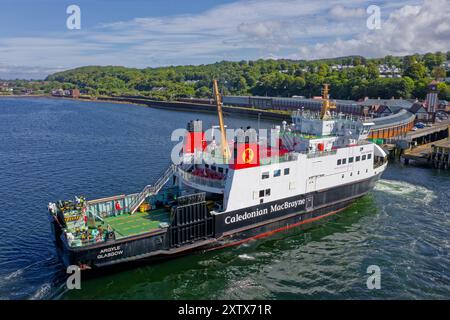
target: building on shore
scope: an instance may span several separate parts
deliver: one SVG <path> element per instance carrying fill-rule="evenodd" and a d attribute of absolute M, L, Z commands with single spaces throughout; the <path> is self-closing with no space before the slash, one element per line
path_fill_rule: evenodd
<path fill-rule="evenodd" d="M 428 112 L 432 113 L 436 112 L 436 108 L 437 109 L 439 104 L 438 93 L 438 87 L 437 89 L 438 82 L 434 80 L 428 85 L 428 92 L 425 101 L 425 105 L 427 109 Z"/>
<path fill-rule="evenodd" d="M 415 102 L 411 107 L 409 110 L 411 113 L 415 114 L 416 118 L 416 122 L 427 122 L 432 119 L 426 109 L 424 104 L 419 102 Z"/>
<path fill-rule="evenodd" d="M 251 96 L 223 96 L 223 102 L 225 105 L 249 107 L 266 110 L 271 110 L 294 111 L 299 109 L 303 109 L 315 111 L 320 111 L 323 101 L 321 97 L 314 98 L 294 97 L 289 98 L 287 97 L 273 97 Z M 348 114 L 358 115 L 362 114 L 361 106 L 356 101 L 350 100 L 329 100 L 336 105 L 336 112 L 340 112 Z"/>
<path fill-rule="evenodd" d="M 79 98 L 80 97 L 80 93 L 79 89 L 74 89 L 64 90 L 60 88 L 51 91 L 52 96 L 63 97 L 75 98 Z"/>

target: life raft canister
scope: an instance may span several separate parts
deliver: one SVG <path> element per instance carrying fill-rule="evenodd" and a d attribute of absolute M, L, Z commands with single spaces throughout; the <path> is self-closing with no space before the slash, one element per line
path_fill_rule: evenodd
<path fill-rule="evenodd" d="M 115 205 L 115 209 L 118 210 L 122 210 L 121 206 L 119 202 L 116 202 Z"/>

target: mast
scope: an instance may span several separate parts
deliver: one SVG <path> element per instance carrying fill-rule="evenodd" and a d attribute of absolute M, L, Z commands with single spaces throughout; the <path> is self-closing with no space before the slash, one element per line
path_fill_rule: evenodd
<path fill-rule="evenodd" d="M 324 120 L 324 119 L 328 118 L 330 109 L 334 109 L 336 108 L 335 104 L 330 102 L 329 99 L 329 84 L 325 84 L 323 85 L 322 96 L 323 102 L 321 111 L 320 115 L 320 119 Z"/>
<path fill-rule="evenodd" d="M 215 78 L 213 81 L 213 85 L 215 100 L 216 102 L 219 121 L 220 130 L 221 134 L 221 143 L 222 153 L 224 161 L 224 163 L 227 163 L 230 156 L 230 152 L 228 146 L 225 130 L 222 109 L 221 97 L 219 92 L 217 80 Z"/>

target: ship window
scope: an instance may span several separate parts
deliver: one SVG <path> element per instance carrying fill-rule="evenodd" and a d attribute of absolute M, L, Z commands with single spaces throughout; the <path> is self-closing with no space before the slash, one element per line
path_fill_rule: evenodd
<path fill-rule="evenodd" d="M 289 168 L 285 168 L 284 171 L 284 175 L 289 175 L 290 171 L 290 169 Z"/>
<path fill-rule="evenodd" d="M 278 177 L 281 176 L 281 170 L 275 170 L 274 173 L 274 177 Z"/>
<path fill-rule="evenodd" d="M 366 173 L 368 173 L 368 169 L 366 169 Z"/>
<path fill-rule="evenodd" d="M 349 163 L 353 163 L 354 159 L 354 157 L 350 157 L 349 159 Z"/>
<path fill-rule="evenodd" d="M 342 180 L 344 178 L 344 174 L 342 174 Z"/>
<path fill-rule="evenodd" d="M 205 168 L 209 168 L 209 165 L 207 164 L 205 164 Z"/>
<path fill-rule="evenodd" d="M 269 172 L 263 172 L 262 175 L 262 179 L 268 179 L 270 176 Z"/>
<path fill-rule="evenodd" d="M 351 172 L 350 175 L 351 176 L 354 174 Z"/>
<path fill-rule="evenodd" d="M 356 158 L 356 162 L 360 161 L 360 156 L 357 156 Z"/>
<path fill-rule="evenodd" d="M 363 161 L 366 160 L 366 155 L 363 155 L 362 158 Z"/>
<path fill-rule="evenodd" d="M 342 164 L 346 164 L 346 158 L 345 158 L 343 159 L 342 160 Z"/>
<path fill-rule="evenodd" d="M 219 173 L 223 173 L 223 168 L 221 167 L 218 168 Z"/>
<path fill-rule="evenodd" d="M 260 199 L 260 203 L 263 203 L 264 201 L 264 199 Z"/>
<path fill-rule="evenodd" d="M 369 160 L 372 158 L 372 154 L 368 154 L 367 157 L 368 161 Z"/>
<path fill-rule="evenodd" d="M 259 197 L 264 197 L 264 190 L 260 190 L 259 193 Z"/>
<path fill-rule="evenodd" d="M 341 159 L 338 159 L 337 161 L 337 165 L 341 165 Z"/>
<path fill-rule="evenodd" d="M 358 171 L 357 173 L 359 176 L 360 172 L 360 171 Z"/>
<path fill-rule="evenodd" d="M 216 166 L 211 166 L 211 169 L 215 171 L 216 170 Z"/>
<path fill-rule="evenodd" d="M 265 196 L 270 196 L 271 192 L 271 189 L 266 189 L 265 192 Z"/>

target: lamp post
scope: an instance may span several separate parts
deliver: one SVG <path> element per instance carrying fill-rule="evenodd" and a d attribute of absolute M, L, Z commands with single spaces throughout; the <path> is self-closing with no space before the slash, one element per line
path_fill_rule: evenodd
<path fill-rule="evenodd" d="M 261 113 L 258 113 L 258 133 L 260 130 L 260 119 Z"/>

